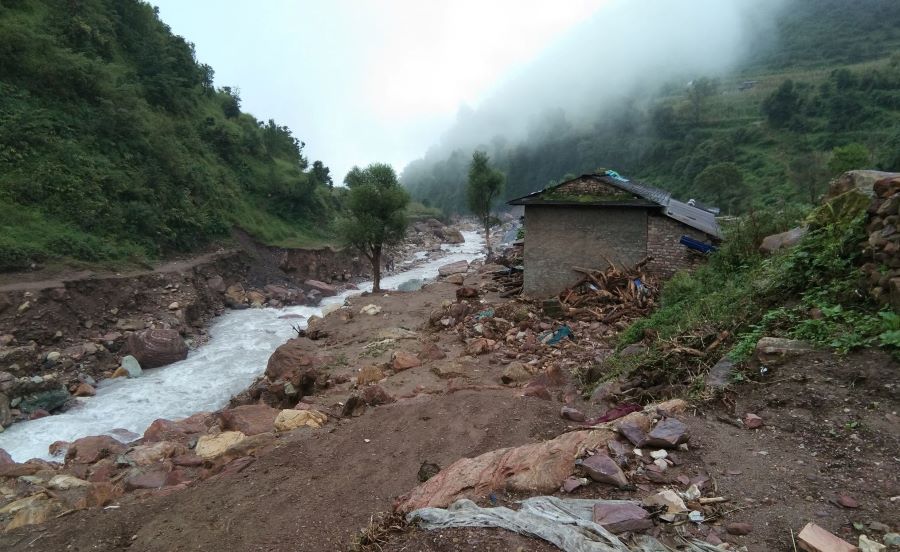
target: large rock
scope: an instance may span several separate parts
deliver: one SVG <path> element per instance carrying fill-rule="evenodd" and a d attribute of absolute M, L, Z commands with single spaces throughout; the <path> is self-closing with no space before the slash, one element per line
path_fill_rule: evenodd
<path fill-rule="evenodd" d="M 790 248 L 797 244 L 807 232 L 807 228 L 803 227 L 798 227 L 787 231 L 765 237 L 762 242 L 759 249 L 763 254 L 771 254 L 778 250 Z"/>
<path fill-rule="evenodd" d="M 533 376 L 532 372 L 528 370 L 525 364 L 517 361 L 513 361 L 505 367 L 500 378 L 502 383 L 507 384 L 519 383 L 522 382 L 529 381 Z"/>
<path fill-rule="evenodd" d="M 315 354 L 308 351 L 302 340 L 298 339 L 292 339 L 277 348 L 268 361 L 265 375 L 272 381 L 288 381 L 297 389 L 307 392 L 312 389 L 318 376 L 317 368 L 322 362 Z"/>
<path fill-rule="evenodd" d="M 467 260 L 463 260 L 451 263 L 439 267 L 438 271 L 440 276 L 444 277 L 448 276 L 452 274 L 463 273 L 467 272 L 469 264 Z"/>
<path fill-rule="evenodd" d="M 397 350 L 392 355 L 391 367 L 397 372 L 420 366 L 422 365 L 421 361 L 416 354 L 401 350 Z"/>
<path fill-rule="evenodd" d="M 869 197 L 875 196 L 874 187 L 875 183 L 882 180 L 900 177 L 900 173 L 885 172 L 870 170 L 852 170 L 844 173 L 833 180 L 830 184 L 829 190 L 824 199 L 828 201 L 851 190 L 855 190 Z"/>
<path fill-rule="evenodd" d="M 812 352 L 816 351 L 815 346 L 804 341 L 773 337 L 763 337 L 757 342 L 755 353 L 756 359 L 761 363 L 767 365 L 774 365 L 782 363 L 792 358 L 803 356 Z"/>
<path fill-rule="evenodd" d="M 492 451 L 473 458 L 460 459 L 398 500 L 395 506 L 396 511 L 406 513 L 425 507 L 446 507 L 461 498 L 482 497 L 493 491 L 507 491 L 530 494 L 549 494 L 557 491 L 573 471 L 575 459 L 583 455 L 589 450 L 596 450 L 606 447 L 608 442 L 616 438 L 617 433 L 609 428 L 569 432 L 548 441 Z M 644 413 L 631 413 L 616 423 L 630 423 L 649 430 L 650 420 Z M 676 400 L 664 403 L 658 406 L 669 412 L 683 412 L 687 404 Z"/>
<path fill-rule="evenodd" d="M 47 487 L 54 490 L 64 491 L 77 488 L 90 487 L 91 483 L 73 476 L 65 474 L 60 474 L 52 477 L 47 484 Z"/>
<path fill-rule="evenodd" d="M 0 427 L 5 427 L 9 426 L 12 422 L 13 418 L 10 406 L 10 402 L 8 398 L 4 393 L 0 393 Z"/>
<path fill-rule="evenodd" d="M 640 531 L 652 528 L 653 524 L 648 512 L 635 503 L 628 501 L 611 500 L 597 502 L 593 508 L 593 521 L 613 533 L 621 533 L 627 531 Z"/>
<path fill-rule="evenodd" d="M 628 480 L 624 473 L 615 461 L 605 454 L 598 453 L 575 462 L 586 472 L 589 477 L 595 481 L 612 485 L 619 487 L 625 487 L 629 485 Z"/>
<path fill-rule="evenodd" d="M 687 432 L 687 426 L 681 421 L 674 418 L 666 418 L 659 422 L 647 436 L 646 445 L 654 447 L 673 448 L 689 440 L 689 436 Z"/>
<path fill-rule="evenodd" d="M 272 431 L 274 422 L 280 411 L 265 404 L 254 404 L 224 410 L 218 413 L 220 427 L 225 431 L 237 431 L 249 436 Z"/>
<path fill-rule="evenodd" d="M 18 406 L 19 410 L 25 413 L 32 413 L 40 411 L 51 412 L 60 408 L 66 404 L 70 397 L 68 392 L 65 388 L 61 388 L 52 389 L 31 394 L 22 399 Z"/>
<path fill-rule="evenodd" d="M 169 329 L 153 329 L 131 334 L 127 341 L 127 349 L 138 361 L 143 368 L 152 368 L 164 366 L 185 359 L 188 354 L 188 347 L 177 330 Z"/>
<path fill-rule="evenodd" d="M 121 454 L 128 448 L 122 443 L 107 435 L 83 437 L 71 443 L 66 454 L 66 463 L 83 464 L 93 464 L 104 458 Z"/>
<path fill-rule="evenodd" d="M 125 457 L 138 466 L 146 466 L 160 462 L 165 459 L 185 453 L 186 451 L 185 447 L 179 443 L 167 441 L 159 441 L 161 442 L 137 446 L 127 453 Z"/>
<path fill-rule="evenodd" d="M 305 281 L 304 284 L 311 289 L 316 291 L 324 297 L 336 295 L 338 292 L 337 288 L 329 284 L 316 280 L 311 279 Z"/>
<path fill-rule="evenodd" d="M 247 439 L 246 435 L 237 431 L 227 431 L 216 435 L 204 435 L 199 438 L 195 448 L 195 453 L 202 458 L 207 459 L 212 459 L 223 455 L 231 447 Z"/>
<path fill-rule="evenodd" d="M 313 410 L 299 410 L 288 409 L 280 411 L 274 422 L 274 427 L 276 431 L 289 431 L 301 427 L 305 427 L 320 428 L 327 420 L 327 416 L 319 411 Z"/>
<path fill-rule="evenodd" d="M 7 514 L 12 515 L 12 518 L 6 526 L 5 531 L 9 531 L 22 527 L 46 522 L 55 516 L 63 510 L 63 506 L 59 501 L 51 500 L 44 491 L 35 495 L 13 502 L 0 510 L 0 514 Z"/>
<path fill-rule="evenodd" d="M 464 237 L 460 231 L 453 228 L 446 227 L 435 230 L 434 234 L 444 243 L 453 244 L 461 244 L 465 242 Z"/>
<path fill-rule="evenodd" d="M 133 355 L 126 355 L 122 360 L 120 365 L 111 377 L 114 378 L 122 377 L 133 378 L 140 377 L 143 371 L 139 362 Z"/>
<path fill-rule="evenodd" d="M 204 434 L 214 424 L 214 414 L 205 412 L 201 412 L 184 419 L 178 420 L 157 419 L 148 427 L 143 436 L 143 442 L 150 443 L 164 441 L 170 441 L 188 445 L 197 435 Z"/>

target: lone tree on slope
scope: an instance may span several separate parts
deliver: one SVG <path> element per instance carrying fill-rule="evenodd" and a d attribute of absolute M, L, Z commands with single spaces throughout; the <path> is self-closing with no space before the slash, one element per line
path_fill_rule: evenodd
<path fill-rule="evenodd" d="M 491 213 L 493 203 L 502 191 L 505 178 L 501 172 L 491 167 L 488 155 L 482 151 L 475 151 L 468 171 L 467 197 L 469 209 L 479 218 L 484 225 L 488 260 L 493 256 L 490 239 L 490 228 L 492 220 Z"/>
<path fill-rule="evenodd" d="M 360 250 L 371 261 L 373 272 L 373 292 L 380 292 L 382 251 L 384 247 L 399 243 L 404 237 L 407 224 L 405 209 L 410 200 L 408 193 L 399 184 L 394 169 L 388 164 L 374 163 L 363 169 L 354 166 L 345 180 L 349 188 L 347 200 L 348 213 L 338 221 L 338 233 L 344 241 Z"/>

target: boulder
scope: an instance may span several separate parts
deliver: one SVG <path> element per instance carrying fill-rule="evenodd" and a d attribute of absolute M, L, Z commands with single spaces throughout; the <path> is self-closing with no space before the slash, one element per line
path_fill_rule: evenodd
<path fill-rule="evenodd" d="M 128 448 L 122 443 L 107 435 L 85 437 L 72 442 L 66 454 L 66 464 L 93 464 L 104 458 L 121 454 Z"/>
<path fill-rule="evenodd" d="M 452 274 L 465 273 L 468 271 L 469 263 L 465 260 L 455 262 L 451 263 L 441 266 L 438 270 L 439 276 L 444 277 L 452 275 Z"/>
<path fill-rule="evenodd" d="M 465 242 L 464 236 L 462 234 L 459 230 L 453 228 L 443 227 L 445 228 L 436 229 L 434 233 L 443 243 L 452 244 L 461 244 Z"/>
<path fill-rule="evenodd" d="M 223 431 L 241 432 L 244 436 L 249 436 L 272 431 L 274 422 L 279 412 L 278 410 L 267 405 L 261 404 L 254 404 L 223 410 L 217 414 L 220 426 Z"/>
<path fill-rule="evenodd" d="M 151 423 L 143 435 L 143 443 L 150 443 L 164 441 L 170 441 L 187 445 L 199 434 L 204 434 L 214 424 L 214 414 L 205 412 L 201 412 L 184 419 L 175 421 L 164 419 L 158 419 Z"/>
<path fill-rule="evenodd" d="M 22 399 L 17 408 L 26 414 L 35 413 L 43 411 L 48 413 L 60 408 L 66 404 L 70 397 L 68 392 L 65 388 L 61 388 L 52 389 L 31 394 Z"/>
<path fill-rule="evenodd" d="M 502 383 L 506 384 L 510 384 L 524 382 L 530 380 L 532 376 L 532 374 L 522 362 L 514 361 L 507 365 L 504 369 L 500 378 Z"/>
<path fill-rule="evenodd" d="M 666 418 L 657 424 L 647 436 L 647 440 L 645 444 L 648 446 L 664 448 L 674 448 L 683 443 L 688 441 L 687 426 L 681 421 L 674 418 Z"/>
<path fill-rule="evenodd" d="M 791 248 L 797 244 L 807 232 L 807 227 L 798 227 L 787 231 L 765 237 L 762 242 L 759 248 L 760 253 L 771 254 L 778 250 Z"/>
<path fill-rule="evenodd" d="M 248 298 L 242 286 L 238 284 L 227 287 L 225 291 L 224 301 L 227 306 L 233 309 L 244 309 L 248 307 Z"/>
<path fill-rule="evenodd" d="M 288 409 L 280 411 L 274 422 L 274 427 L 276 431 L 289 431 L 301 427 L 308 427 L 319 428 L 327 422 L 327 416 L 319 411 L 313 410 L 301 410 Z"/>
<path fill-rule="evenodd" d="M 605 454 L 598 453 L 576 461 L 576 465 L 578 465 L 586 472 L 589 477 L 595 481 L 612 485 L 619 487 L 625 487 L 629 485 L 628 480 L 624 473 L 615 461 Z"/>
<path fill-rule="evenodd" d="M 751 413 L 746 413 L 743 419 L 744 426 L 748 429 L 758 429 L 764 425 L 763 419 L 759 416 L 755 414 Z"/>
<path fill-rule="evenodd" d="M 337 288 L 331 285 L 317 280 L 309 279 L 303 283 L 312 290 L 317 291 L 322 297 L 326 297 L 336 295 L 338 292 Z"/>
<path fill-rule="evenodd" d="M 86 487 L 90 487 L 91 483 L 73 476 L 65 474 L 60 474 L 52 477 L 47 484 L 50 489 L 55 490 L 64 491 L 76 488 Z"/>
<path fill-rule="evenodd" d="M 816 351 L 815 346 L 804 341 L 774 337 L 763 337 L 758 341 L 755 351 L 755 357 L 761 363 L 767 365 L 776 365 L 784 362 L 792 358 L 803 356 Z"/>
<path fill-rule="evenodd" d="M 76 386 L 72 394 L 76 397 L 90 397 L 95 396 L 96 390 L 90 384 L 82 382 Z"/>
<path fill-rule="evenodd" d="M 445 281 L 452 284 L 461 286 L 465 283 L 465 278 L 464 274 L 460 273 L 455 273 L 457 274 L 452 274 L 446 277 Z"/>
<path fill-rule="evenodd" d="M 9 531 L 25 526 L 43 523 L 54 517 L 63 510 L 62 504 L 55 500 L 51 500 L 46 493 L 42 492 L 35 495 L 13 502 L 0 510 L 0 514 L 11 514 L 12 518 L 6 526 L 5 531 Z"/>
<path fill-rule="evenodd" d="M 153 329 L 135 333 L 129 336 L 126 345 L 128 352 L 137 359 L 142 368 L 154 368 L 164 366 L 185 359 L 188 354 L 188 347 L 177 330 L 169 329 Z"/>
<path fill-rule="evenodd" d="M 321 359 L 306 349 L 307 345 L 300 339 L 292 339 L 278 347 L 268 360 L 265 375 L 272 381 L 288 381 L 297 389 L 307 391 L 311 390 L 318 376 L 317 367 L 322 364 Z"/>
<path fill-rule="evenodd" d="M 175 442 L 167 441 L 161 441 L 155 443 L 136 446 L 126 454 L 126 458 L 131 461 L 134 465 L 141 466 L 146 466 L 160 462 L 175 455 L 183 454 L 187 451 L 184 446 Z"/>
<path fill-rule="evenodd" d="M 614 534 L 629 531 L 642 531 L 652 528 L 653 524 L 648 512 L 633 502 L 621 500 L 602 500 L 594 504 L 592 520 Z"/>
<path fill-rule="evenodd" d="M 468 286 L 463 286 L 455 290 L 455 296 L 458 301 L 464 299 L 469 299 L 478 297 L 478 291 L 476 288 Z"/>
<path fill-rule="evenodd" d="M 466 353 L 473 356 L 481 355 L 490 352 L 495 347 L 496 341 L 485 338 L 476 338 L 471 340 L 470 340 L 466 347 Z"/>
<path fill-rule="evenodd" d="M 426 342 L 422 347 L 418 355 L 419 359 L 430 360 L 440 360 L 446 358 L 447 354 L 435 343 L 431 342 Z"/>
<path fill-rule="evenodd" d="M 852 170 L 844 173 L 833 180 L 830 184 L 829 190 L 825 196 L 824 201 L 828 201 L 846 193 L 852 190 L 856 190 L 868 197 L 875 197 L 875 185 L 880 181 L 889 181 L 900 176 L 898 173 L 885 172 L 870 170 Z"/>
<path fill-rule="evenodd" d="M 11 456 L 6 450 L 0 448 L 0 466 L 9 465 L 15 464 L 15 463 Z"/>
<path fill-rule="evenodd" d="M 220 276 L 216 275 L 211 277 L 207 281 L 207 286 L 209 290 L 215 293 L 225 293 L 227 288 L 224 281 Z"/>
<path fill-rule="evenodd" d="M 133 491 L 139 489 L 157 489 L 166 486 L 166 482 L 169 474 L 168 470 L 160 469 L 155 469 L 144 472 L 136 470 L 136 471 L 124 479 L 124 486 L 126 491 Z"/>
<path fill-rule="evenodd" d="M 393 370 L 397 372 L 420 366 L 422 365 L 421 361 L 416 354 L 401 350 L 397 350 L 392 355 L 391 366 Z"/>
<path fill-rule="evenodd" d="M 198 440 L 195 449 L 195 453 L 202 458 L 206 459 L 210 459 L 218 457 L 222 455 L 231 447 L 247 439 L 246 435 L 238 431 L 226 431 L 216 435 L 203 435 Z"/>
<path fill-rule="evenodd" d="M 122 377 L 135 378 L 142 375 L 142 369 L 140 364 L 134 356 L 130 355 L 126 355 L 122 360 L 120 365 L 114 372 L 111 377 L 116 378 Z"/>
<path fill-rule="evenodd" d="M 261 308 L 264 304 L 266 302 L 266 298 L 264 294 L 257 291 L 251 291 L 247 293 L 247 298 L 251 306 L 257 308 Z"/>

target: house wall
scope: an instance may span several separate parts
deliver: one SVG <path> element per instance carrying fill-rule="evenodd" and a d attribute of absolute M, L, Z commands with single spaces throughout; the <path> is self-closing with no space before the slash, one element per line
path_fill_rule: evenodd
<path fill-rule="evenodd" d="M 598 181 L 593 178 L 581 177 L 559 186 L 555 191 L 559 193 L 575 195 L 619 196 L 626 197 L 632 197 L 631 195 L 617 188 Z"/>
<path fill-rule="evenodd" d="M 646 266 L 647 272 L 663 278 L 669 278 L 676 272 L 683 269 L 692 269 L 704 260 L 702 256 L 691 252 L 688 248 L 680 244 L 680 239 L 684 234 L 700 241 L 707 241 L 710 237 L 702 232 L 662 214 L 653 213 L 648 216 L 647 243 L 647 254 L 653 258 Z"/>
<path fill-rule="evenodd" d="M 679 243 L 681 236 L 686 235 L 701 241 L 707 241 L 709 236 L 651 209 L 591 206 L 563 206 L 529 205 L 525 207 L 526 232 L 524 258 L 525 267 L 523 292 L 528 296 L 540 298 L 553 296 L 580 280 L 580 275 L 571 269 L 575 266 L 590 268 L 606 268 L 608 259 L 618 265 L 633 265 L 649 256 L 653 258 L 645 267 L 647 273 L 662 278 L 669 278 L 678 270 L 695 268 L 704 259 Z"/>
<path fill-rule="evenodd" d="M 607 266 L 606 258 L 618 265 L 633 265 L 647 256 L 648 220 L 647 209 L 615 207 L 527 205 L 525 213 L 526 221 L 524 291 L 526 295 L 534 297 L 548 297 L 556 294 L 579 280 L 580 275 L 572 270 L 573 266 L 589 268 L 603 268 Z"/>

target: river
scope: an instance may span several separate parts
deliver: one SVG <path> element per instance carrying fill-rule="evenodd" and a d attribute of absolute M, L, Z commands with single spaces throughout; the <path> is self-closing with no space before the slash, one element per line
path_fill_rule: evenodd
<path fill-rule="evenodd" d="M 101 382 L 94 397 L 80 400 L 77 406 L 61 414 L 15 424 L 0 433 L 0 445 L 19 463 L 31 458 L 52 459 L 48 451 L 49 444 L 59 440 L 70 441 L 89 435 L 109 434 L 125 441 L 134 440 L 157 418 L 179 419 L 201 411 L 214 411 L 226 406 L 231 396 L 245 389 L 264 372 L 269 357 L 276 348 L 294 335 L 293 326 L 305 327 L 308 317 L 321 314 L 323 308 L 335 303 L 342 304 L 348 296 L 371 290 L 372 282 L 365 282 L 356 290 L 325 299 L 316 307 L 296 306 L 277 309 L 269 308 L 228 311 L 212 323 L 208 342 L 189 353 L 187 359 L 158 369 L 146 370 L 140 378 L 107 380 Z M 442 245 L 447 255 L 382 279 L 382 289 L 396 289 L 411 281 L 434 279 L 442 265 L 461 260 L 472 260 L 483 256 L 484 240 L 478 233 L 463 231 L 465 243 L 457 245 Z M 284 318 L 285 315 L 299 315 L 303 318 Z"/>

